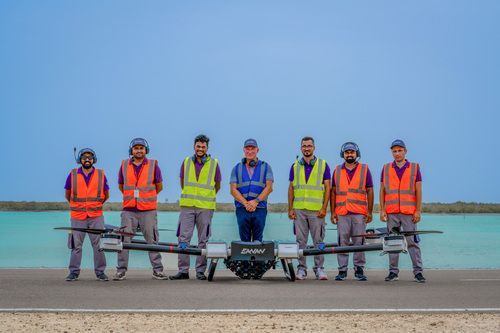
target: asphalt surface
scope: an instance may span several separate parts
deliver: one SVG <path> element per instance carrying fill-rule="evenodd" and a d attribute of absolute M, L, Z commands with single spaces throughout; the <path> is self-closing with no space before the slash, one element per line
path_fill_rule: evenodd
<path fill-rule="evenodd" d="M 67 309 L 108 310 L 119 309 L 196 310 L 220 310 L 243 309 L 278 310 L 295 310 L 392 309 L 472 309 L 488 309 L 500 312 L 500 270 L 428 270 L 424 272 L 428 281 L 424 284 L 413 282 L 413 275 L 407 271 L 400 272 L 400 281 L 384 282 L 386 271 L 366 271 L 369 281 L 361 282 L 354 280 L 350 270 L 347 281 L 340 282 L 334 281 L 335 272 L 329 272 L 329 281 L 314 281 L 311 271 L 307 280 L 292 282 L 287 281 L 279 270 L 267 272 L 262 280 L 240 280 L 227 270 L 217 272 L 213 282 L 195 280 L 192 272 L 190 280 L 174 281 L 164 281 L 152 280 L 150 270 L 135 270 L 127 272 L 127 280 L 103 282 L 96 281 L 92 271 L 87 270 L 81 273 L 79 281 L 67 282 L 64 279 L 68 271 L 60 269 L 0 269 L 0 311 L 9 311 L 15 309 Z"/>

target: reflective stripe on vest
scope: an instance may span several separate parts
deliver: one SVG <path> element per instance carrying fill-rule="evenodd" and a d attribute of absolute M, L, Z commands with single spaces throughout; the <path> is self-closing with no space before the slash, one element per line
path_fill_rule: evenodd
<path fill-rule="evenodd" d="M 216 209 L 215 176 L 218 160 L 213 158 L 208 159 L 204 164 L 197 179 L 194 163 L 191 157 L 187 157 L 184 161 L 184 174 L 183 187 L 180 199 L 179 206 L 194 207 L 206 209 Z"/>
<path fill-rule="evenodd" d="M 391 162 L 384 165 L 384 187 L 385 197 L 384 195 L 385 209 L 386 213 L 391 214 L 399 213 L 406 214 L 415 214 L 417 202 L 416 197 L 416 179 L 418 164 L 416 163 L 410 163 L 409 167 L 406 168 L 400 180 Z"/>
<path fill-rule="evenodd" d="M 368 170 L 368 165 L 359 163 L 350 182 L 349 182 L 347 170 L 346 170 L 340 165 L 337 166 L 334 172 L 335 182 L 335 213 L 339 215 L 346 215 L 350 212 L 353 213 L 367 215 L 367 202 L 366 181 Z"/>
<path fill-rule="evenodd" d="M 293 182 L 294 196 L 293 209 L 302 209 L 314 211 L 319 211 L 322 207 L 324 199 L 324 173 L 326 166 L 326 162 L 323 160 L 318 158 L 314 165 L 308 180 L 305 180 L 305 166 L 296 161 L 294 165 L 294 180 Z"/>
<path fill-rule="evenodd" d="M 251 178 L 246 167 L 241 161 L 236 167 L 236 172 L 237 182 L 236 186 L 238 190 L 246 200 L 250 201 L 258 197 L 258 195 L 262 193 L 266 185 L 265 176 L 267 172 L 267 163 L 259 160 L 256 165 L 253 173 Z M 258 207 L 265 208 L 267 205 L 266 201 L 261 201 L 258 203 Z M 235 200 L 236 207 L 243 207 L 242 204 Z"/>
<path fill-rule="evenodd" d="M 139 175 L 136 175 L 133 164 L 128 160 L 122 160 L 122 172 L 124 180 L 123 189 L 123 208 L 131 208 L 135 207 L 139 210 L 153 210 L 157 208 L 157 196 L 156 187 L 154 183 L 154 172 L 157 161 L 155 160 L 147 160 L 147 162 L 142 165 Z M 134 195 L 135 190 L 139 190 L 137 199 Z"/>
<path fill-rule="evenodd" d="M 104 172 L 100 169 L 95 169 L 94 173 L 92 174 L 88 184 L 88 186 L 83 175 L 78 173 L 78 169 L 73 169 L 71 173 L 71 182 L 72 186 L 71 190 L 70 203 L 71 218 L 79 220 L 84 220 L 90 217 L 97 217 L 102 216 L 103 204 L 105 198 L 104 191 Z"/>

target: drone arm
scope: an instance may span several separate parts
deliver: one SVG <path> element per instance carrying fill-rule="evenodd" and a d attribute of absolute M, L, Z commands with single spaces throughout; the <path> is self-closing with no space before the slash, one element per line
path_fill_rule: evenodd
<path fill-rule="evenodd" d="M 198 256 L 202 255 L 202 250 L 198 248 L 190 248 L 182 249 L 176 246 L 165 246 L 153 244 L 145 244 L 127 243 L 123 243 L 123 249 L 132 250 L 139 250 L 143 251 L 156 252 L 175 253 L 179 254 L 198 255 Z"/>
<path fill-rule="evenodd" d="M 348 246 L 328 247 L 323 250 L 320 250 L 316 248 L 308 249 L 307 248 L 303 250 L 303 256 L 330 254 L 349 253 L 354 252 L 377 251 L 383 251 L 383 244 L 374 244 L 372 245 L 366 245 Z"/>

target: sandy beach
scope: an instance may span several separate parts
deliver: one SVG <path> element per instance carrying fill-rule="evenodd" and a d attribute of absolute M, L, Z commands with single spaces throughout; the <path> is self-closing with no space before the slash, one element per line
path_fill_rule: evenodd
<path fill-rule="evenodd" d="M 97 313 L 0 313 L 0 332 L 29 332 L 40 331 L 65 333 L 70 332 L 187 332 L 329 332 L 338 331 L 363 332 L 500 332 L 500 313 L 478 313 L 414 314 L 354 314 L 338 313 L 324 314 L 302 313 L 244 314 L 213 314 L 185 313 L 179 314 L 171 313 L 165 314 Z"/>

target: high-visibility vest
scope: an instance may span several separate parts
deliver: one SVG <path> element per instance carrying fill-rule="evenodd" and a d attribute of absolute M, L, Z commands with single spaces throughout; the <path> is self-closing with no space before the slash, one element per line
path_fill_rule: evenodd
<path fill-rule="evenodd" d="M 124 180 L 123 191 L 123 208 L 136 208 L 141 211 L 154 210 L 157 208 L 157 196 L 156 187 L 154 183 L 154 172 L 157 161 L 155 160 L 148 160 L 143 162 L 139 175 L 136 175 L 134 168 L 130 160 L 122 160 L 122 172 Z"/>
<path fill-rule="evenodd" d="M 301 209 L 314 211 L 318 211 L 322 208 L 324 199 L 324 173 L 326 166 L 326 161 L 318 158 L 314 165 L 308 180 L 305 180 L 305 166 L 297 161 L 294 164 L 294 176 L 293 185 L 294 194 L 293 209 Z"/>
<path fill-rule="evenodd" d="M 366 179 L 367 179 L 368 165 L 359 163 L 350 182 L 349 182 L 347 170 L 340 165 L 337 166 L 334 172 L 335 186 L 335 213 L 338 215 L 347 215 L 348 212 L 366 215 L 368 202 L 367 202 Z"/>
<path fill-rule="evenodd" d="M 84 175 L 78 173 L 78 169 L 73 169 L 71 172 L 71 187 L 70 204 L 71 218 L 79 220 L 84 220 L 89 217 L 98 217 L 103 215 L 103 204 L 105 199 L 104 188 L 105 177 L 102 169 L 95 169 L 90 178 L 88 185 L 85 181 Z"/>
<path fill-rule="evenodd" d="M 236 167 L 236 173 L 237 181 L 236 185 L 238 190 L 246 200 L 250 201 L 258 197 L 258 195 L 262 193 L 266 185 L 265 174 L 266 176 L 268 164 L 265 162 L 259 160 L 256 165 L 253 173 L 251 178 L 246 167 L 242 162 L 238 163 Z M 259 202 L 257 207 L 263 208 L 267 207 L 267 203 L 265 200 Z M 243 207 L 242 204 L 235 200 L 236 207 Z"/>
<path fill-rule="evenodd" d="M 184 172 L 183 187 L 179 204 L 181 206 L 215 210 L 216 206 L 215 174 L 218 161 L 219 160 L 209 157 L 204 164 L 197 179 L 196 172 L 192 157 L 187 157 L 184 161 Z"/>
<path fill-rule="evenodd" d="M 384 197 L 386 213 L 391 214 L 399 213 L 406 214 L 414 214 L 416 210 L 417 202 L 415 186 L 416 188 L 416 179 L 418 168 L 418 163 L 410 163 L 409 167 L 406 168 L 400 181 L 392 162 L 384 165 L 384 178 L 383 180 L 385 196 Z"/>

